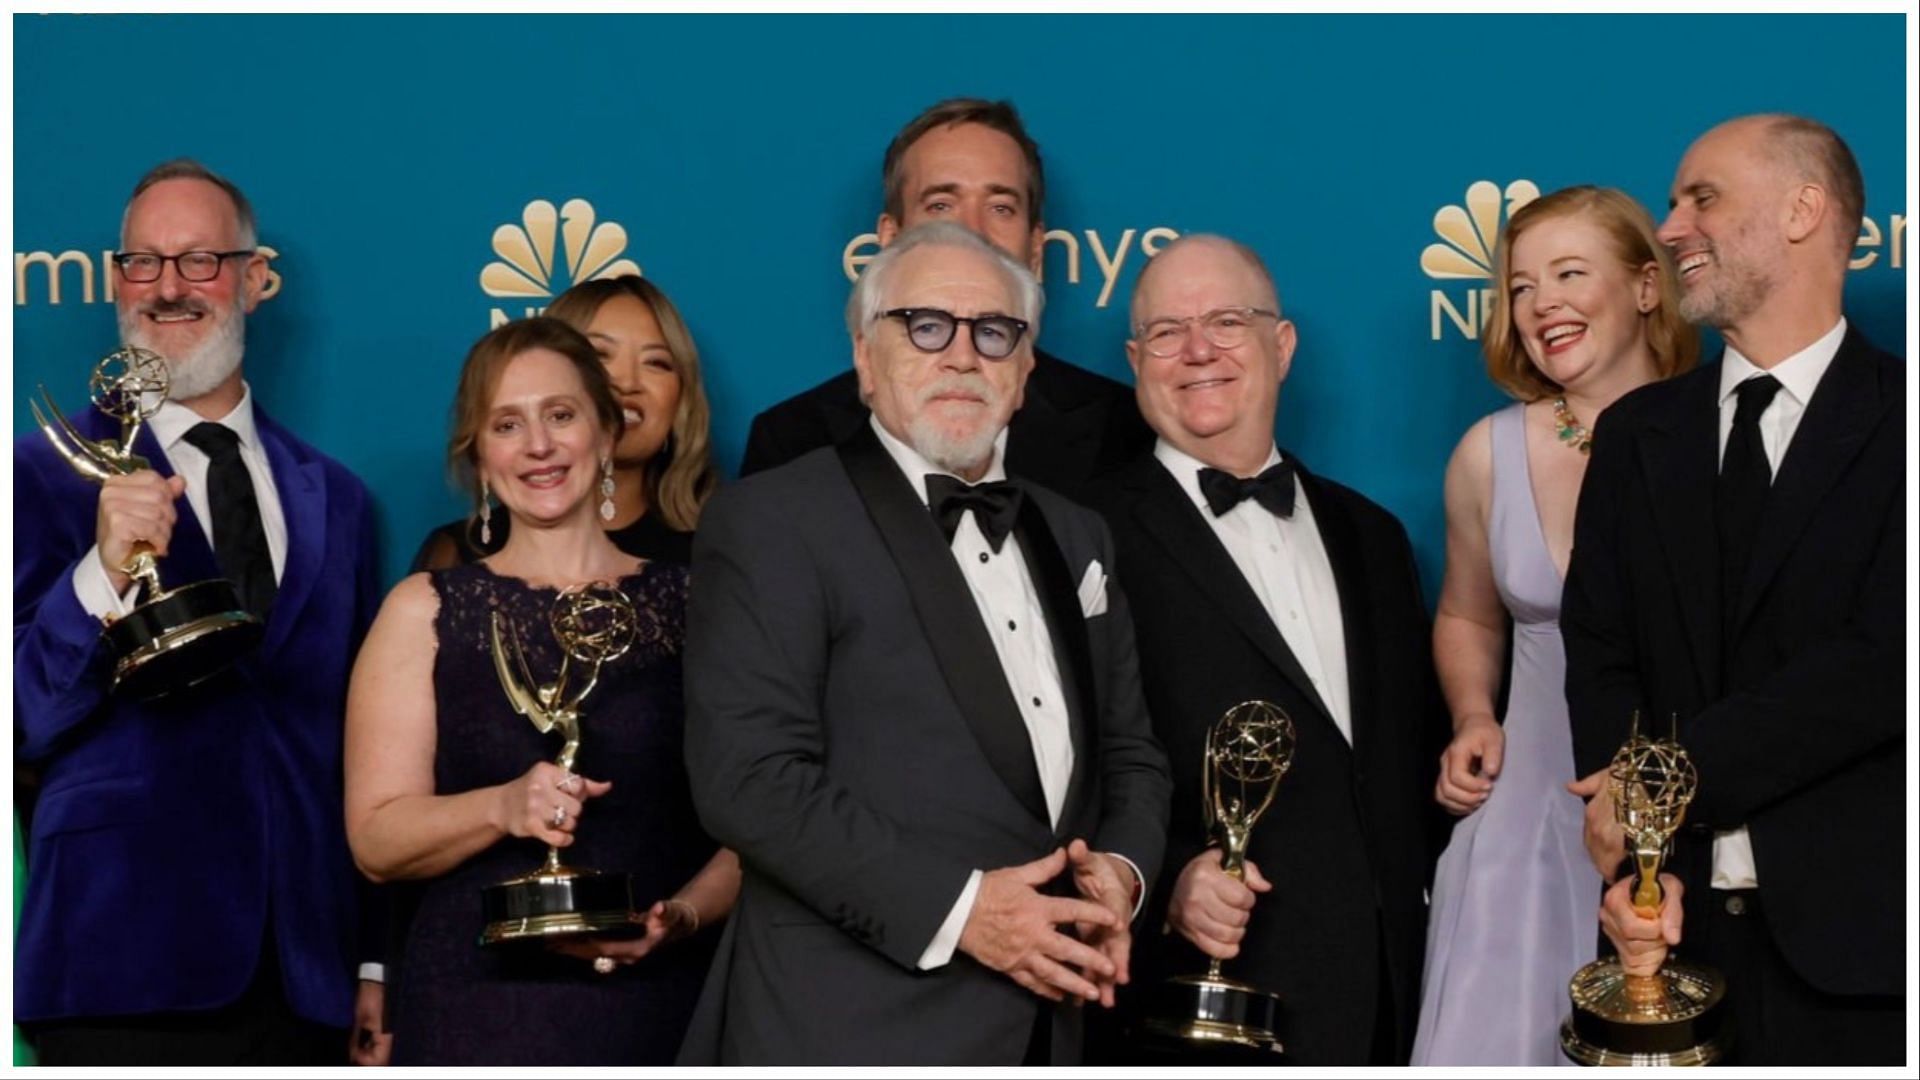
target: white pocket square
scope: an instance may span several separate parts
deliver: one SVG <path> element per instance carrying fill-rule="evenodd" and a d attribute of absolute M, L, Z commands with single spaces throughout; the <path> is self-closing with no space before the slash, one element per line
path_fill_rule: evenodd
<path fill-rule="evenodd" d="M 1108 608 L 1106 586 L 1107 578 L 1099 561 L 1094 559 L 1089 565 L 1078 587 L 1078 596 L 1084 619 L 1106 614 Z"/>

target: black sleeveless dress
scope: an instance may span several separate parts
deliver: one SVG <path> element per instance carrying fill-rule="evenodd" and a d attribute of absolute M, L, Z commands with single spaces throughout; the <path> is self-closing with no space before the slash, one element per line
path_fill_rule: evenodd
<path fill-rule="evenodd" d="M 388 991 L 388 1022 L 394 1037 L 393 1064 L 498 1065 L 661 1065 L 672 1062 L 712 955 L 714 928 L 666 945 L 639 962 L 601 976 L 585 961 L 533 948 L 481 948 L 481 888 L 528 873 L 542 862 L 547 848 L 535 840 L 510 836 L 439 878 L 410 885 L 401 901 L 408 910 Z M 618 584 L 639 613 L 639 635 L 629 653 L 603 666 L 597 686 L 583 704 L 577 773 L 614 784 L 607 794 L 587 801 L 566 862 L 571 866 L 633 873 L 637 907 L 673 895 L 717 850 L 696 821 L 683 762 L 682 647 L 688 574 L 685 567 L 650 562 Z M 547 621 L 557 591 L 530 586 L 477 563 L 432 573 L 440 600 L 433 682 L 437 705 L 436 791 L 454 793 L 510 781 L 560 750 L 559 734 L 542 734 L 512 710 L 495 674 L 489 643 L 490 615 L 499 609 L 517 626 L 534 679 L 552 680 L 560 658 Z"/>

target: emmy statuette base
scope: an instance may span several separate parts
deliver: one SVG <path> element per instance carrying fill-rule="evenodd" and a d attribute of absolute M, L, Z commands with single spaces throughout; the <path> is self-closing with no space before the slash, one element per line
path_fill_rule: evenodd
<path fill-rule="evenodd" d="M 631 878 L 628 874 L 577 870 L 563 866 L 557 871 L 543 869 L 517 879 L 485 887 L 482 891 L 483 910 L 487 921 L 478 943 L 485 946 L 541 940 L 570 935 L 638 936 L 645 932 L 645 913 L 635 910 Z"/>
<path fill-rule="evenodd" d="M 1652 995 L 1635 994 L 1616 958 L 1589 962 L 1570 981 L 1573 1009 L 1561 1026 L 1561 1046 L 1568 1059 L 1586 1066 L 1682 1066 L 1711 1065 L 1723 1060 L 1729 1048 L 1730 1035 L 1725 1028 L 1725 984 L 1718 974 L 1702 966 L 1671 960 L 1654 977 Z"/>
<path fill-rule="evenodd" d="M 1206 974 L 1173 977 L 1159 986 L 1157 1007 L 1143 1025 L 1148 1033 L 1161 1038 L 1209 1044 L 1231 1044 L 1265 1051 L 1284 1052 L 1277 1034 L 1281 1003 L 1277 995 L 1233 979 Z"/>
<path fill-rule="evenodd" d="M 147 699 L 189 687 L 221 672 L 251 652 L 265 636 L 265 623 L 244 609 L 231 582 L 215 578 L 166 590 L 111 623 L 102 634 L 115 661 L 113 691 Z"/>

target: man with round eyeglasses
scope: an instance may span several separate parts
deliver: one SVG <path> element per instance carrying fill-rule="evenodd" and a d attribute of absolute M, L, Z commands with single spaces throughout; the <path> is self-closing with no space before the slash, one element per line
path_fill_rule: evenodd
<path fill-rule="evenodd" d="M 131 446 L 151 467 L 89 484 L 34 431 L 14 443 L 16 503 L 36 511 L 16 521 L 14 681 L 17 754 L 43 771 L 30 829 L 29 870 L 15 966 L 15 1010 L 48 1065 L 256 1065 L 344 1063 L 356 1007 L 371 1031 L 378 1029 L 378 986 L 354 989 L 360 891 L 341 823 L 341 740 L 349 665 L 380 598 L 369 493 L 355 476 L 269 418 L 242 374 L 247 322 L 269 280 L 251 205 L 235 184 L 186 158 L 157 165 L 138 182 L 126 207 L 114 270 L 121 341 L 160 354 L 169 369 L 169 393 Z M 265 628 L 264 641 L 228 671 L 150 701 L 112 692 L 101 625 L 128 612 L 136 592 L 122 567 L 137 543 L 154 547 L 169 587 L 224 576 Z M 119 438 L 120 422 L 95 408 L 67 414 L 85 439 Z"/>
<path fill-rule="evenodd" d="M 1168 932 L 1144 936 L 1121 1009 L 1132 1035 L 1088 1050 L 1099 1061 L 1179 1065 L 1289 1062 L 1308 1066 L 1405 1064 L 1410 1048 L 1422 956 L 1432 817 L 1426 766 L 1448 732 L 1428 649 L 1428 624 L 1406 532 L 1390 513 L 1354 491 L 1309 471 L 1274 439 L 1278 397 L 1296 354 L 1297 334 L 1257 253 L 1223 236 L 1189 235 L 1164 248 L 1142 271 L 1130 302 L 1134 333 L 1126 346 L 1142 414 L 1159 437 L 1154 449 L 1118 471 L 1095 497 L 1113 529 L 1123 589 L 1133 598 L 1143 686 L 1156 734 L 1169 753 L 1176 794 L 1162 880 L 1143 919 Z M 1272 702 L 1292 717 L 1298 746 L 1271 809 L 1252 832 L 1244 882 L 1226 875 L 1200 815 L 1205 733 L 1224 712 L 1248 699 Z M 1280 995 L 1283 1055 L 1154 1043 L 1140 1031 L 1158 981 L 1202 970 L 1210 958 L 1222 959 L 1227 975 Z"/>
<path fill-rule="evenodd" d="M 682 1049 L 681 1064 L 1076 1064 L 1085 1006 L 1108 1006 L 1129 977 L 1133 919 L 1158 867 L 1171 787 L 1141 704 L 1126 600 L 1106 578 L 1114 556 L 1099 518 L 1044 488 L 1006 475 L 1006 429 L 1032 372 L 1041 293 L 1030 271 L 967 229 L 944 221 L 908 229 L 866 269 L 846 307 L 856 380 L 872 416 L 852 437 L 725 489 L 706 507 L 695 543 L 686 661 L 688 770 L 703 825 L 742 859 L 742 892 Z"/>

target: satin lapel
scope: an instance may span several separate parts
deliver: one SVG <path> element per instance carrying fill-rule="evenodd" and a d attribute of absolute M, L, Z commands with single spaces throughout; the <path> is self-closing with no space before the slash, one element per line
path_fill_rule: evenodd
<path fill-rule="evenodd" d="M 1736 628 L 1751 616 L 1767 586 L 1810 521 L 1823 496 L 1836 484 L 1866 443 L 1888 405 L 1879 393 L 1864 338 L 1850 328 L 1827 373 L 1821 380 L 1794 435 L 1766 501 L 1747 577 L 1742 588 Z"/>
<path fill-rule="evenodd" d="M 1071 776 L 1057 828 L 1066 828 L 1075 819 L 1072 809 L 1076 806 L 1096 750 L 1092 734 L 1098 714 L 1098 697 L 1092 671 L 1088 633 L 1080 608 L 1076 581 L 1064 554 L 1035 499 L 1030 496 L 1023 501 L 1015 531 L 1047 620 L 1053 652 L 1068 710 L 1074 758 Z"/>
<path fill-rule="evenodd" d="M 1233 559 L 1182 488 L 1156 459 L 1149 458 L 1135 465 L 1126 482 L 1136 495 L 1131 507 L 1137 523 L 1166 550 L 1169 565 L 1181 567 L 1214 602 L 1222 612 L 1308 701 L 1312 702 L 1328 724 L 1333 723 L 1331 713 Z"/>
<path fill-rule="evenodd" d="M 1702 700 L 1715 698 L 1720 680 L 1723 612 L 1715 510 L 1715 486 L 1718 470 L 1718 368 L 1691 375 L 1692 383 L 1669 402 L 1666 414 L 1649 417 L 1640 465 L 1651 502 L 1650 510 L 1668 565 L 1677 602 L 1693 647 L 1696 676 Z"/>
<path fill-rule="evenodd" d="M 843 465 L 901 575 L 918 619 L 954 699 L 992 767 L 1022 805 L 1043 822 L 1050 820 L 1031 740 L 968 585 L 937 525 L 868 425 L 836 448 Z"/>
<path fill-rule="evenodd" d="M 1373 702 L 1375 684 L 1369 673 L 1373 671 L 1373 612 L 1366 581 L 1366 568 L 1360 559 L 1361 543 L 1359 534 L 1347 512 L 1294 456 L 1282 451 L 1296 466 L 1298 482 L 1303 494 L 1310 500 L 1311 511 L 1333 574 L 1340 606 L 1348 681 L 1352 748 L 1357 756 L 1364 756 L 1372 750 L 1371 739 L 1375 737 Z"/>
<path fill-rule="evenodd" d="M 286 641 L 304 606 L 319 582 L 326 549 L 327 525 L 327 497 L 322 464 L 298 459 L 282 430 L 255 407 L 256 425 L 266 452 L 285 520 L 288 541 L 285 563 L 271 613 L 261 656 L 273 656 Z M 334 588 L 353 589 L 352 580 L 331 583 Z"/>

